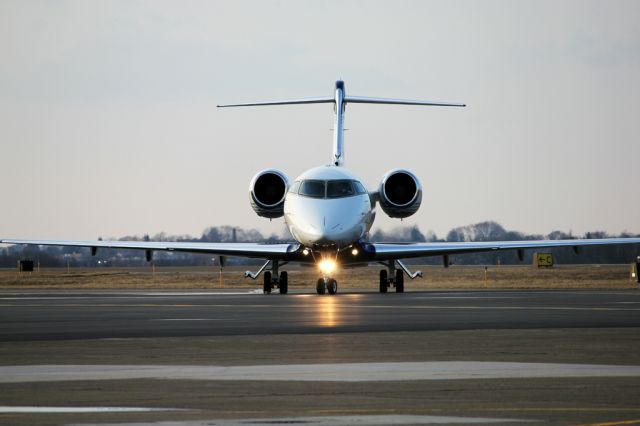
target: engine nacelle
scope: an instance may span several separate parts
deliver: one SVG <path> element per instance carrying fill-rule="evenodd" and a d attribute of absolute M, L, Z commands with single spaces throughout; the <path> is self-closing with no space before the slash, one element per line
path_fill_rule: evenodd
<path fill-rule="evenodd" d="M 405 218 L 414 214 L 420 208 L 422 197 L 422 187 L 416 176 L 408 170 L 398 169 L 394 169 L 385 174 L 380 184 L 378 192 L 378 197 L 381 208 L 387 215 L 393 218 Z"/>
<path fill-rule="evenodd" d="M 276 218 L 284 216 L 284 201 L 289 186 L 289 182 L 287 177 L 284 173 L 274 169 L 268 169 L 260 172 L 253 177 L 250 184 L 250 201 L 253 209 L 260 217 Z"/>

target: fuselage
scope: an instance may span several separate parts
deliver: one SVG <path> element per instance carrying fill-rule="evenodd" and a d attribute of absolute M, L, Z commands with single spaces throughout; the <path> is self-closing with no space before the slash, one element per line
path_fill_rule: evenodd
<path fill-rule="evenodd" d="M 286 225 L 296 240 L 306 247 L 316 250 L 338 250 L 349 247 L 365 238 L 373 223 L 375 216 L 375 204 L 359 178 L 342 167 L 330 165 L 313 168 L 298 176 L 290 186 L 284 202 L 284 217 Z"/>

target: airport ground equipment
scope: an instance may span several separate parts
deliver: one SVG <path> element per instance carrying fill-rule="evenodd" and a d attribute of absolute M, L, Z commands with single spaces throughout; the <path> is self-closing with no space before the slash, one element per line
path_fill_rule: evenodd
<path fill-rule="evenodd" d="M 413 243 L 405 244 L 369 242 L 368 237 L 375 218 L 377 205 L 388 216 L 401 219 L 414 215 L 422 204 L 422 185 L 416 173 L 402 168 L 394 168 L 383 174 L 379 184 L 367 189 L 359 177 L 345 168 L 344 133 L 344 115 L 347 105 L 360 103 L 375 104 L 463 107 L 467 105 L 456 103 L 365 97 L 347 94 L 344 81 L 336 81 L 332 96 L 289 100 L 220 105 L 217 107 L 229 107 L 328 103 L 334 109 L 333 150 L 328 164 L 310 169 L 293 179 L 278 169 L 269 168 L 256 173 L 249 185 L 250 205 L 258 216 L 270 219 L 282 217 L 294 240 L 283 244 L 249 243 L 166 242 L 138 241 L 102 241 L 0 239 L 0 243 L 86 247 L 94 252 L 100 248 L 145 250 L 147 260 L 151 260 L 153 252 L 158 250 L 200 253 L 223 257 L 230 256 L 262 259 L 266 261 L 257 273 L 247 272 L 245 276 L 255 279 L 262 273 L 264 293 L 268 294 L 277 287 L 283 295 L 288 292 L 289 277 L 280 268 L 290 262 L 317 266 L 320 276 L 316 284 L 317 294 L 336 294 L 338 287 L 335 275 L 336 268 L 366 266 L 371 263 L 381 263 L 386 267 L 379 274 L 379 291 L 385 294 L 391 285 L 400 293 L 404 292 L 405 275 L 412 279 L 421 276 L 419 272 L 411 273 L 401 259 L 441 256 L 446 267 L 450 256 L 468 253 L 515 250 L 521 260 L 526 249 L 547 249 L 553 247 L 571 247 L 577 252 L 581 246 L 620 244 L 640 244 L 640 238 L 625 238 L 566 240 Z M 389 151 L 389 159 L 402 158 L 398 149 L 399 141 L 392 139 L 390 145 L 374 147 Z"/>

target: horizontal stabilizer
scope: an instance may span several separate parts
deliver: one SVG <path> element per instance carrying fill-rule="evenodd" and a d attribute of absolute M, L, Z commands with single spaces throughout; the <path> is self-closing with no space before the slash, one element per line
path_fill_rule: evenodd
<path fill-rule="evenodd" d="M 430 101 L 408 100 L 399 99 L 383 98 L 366 97 L 352 96 L 346 96 L 343 100 L 347 103 L 358 103 L 381 104 L 410 105 L 440 106 L 466 107 L 466 104 L 444 102 Z"/>
<path fill-rule="evenodd" d="M 280 105 L 303 104 L 330 103 L 334 103 L 336 100 L 332 97 L 323 97 L 321 98 L 310 98 L 290 100 L 274 101 L 269 101 L 248 103 L 236 104 L 231 104 L 217 105 L 217 107 L 230 107 L 253 106 L 259 106 Z"/>

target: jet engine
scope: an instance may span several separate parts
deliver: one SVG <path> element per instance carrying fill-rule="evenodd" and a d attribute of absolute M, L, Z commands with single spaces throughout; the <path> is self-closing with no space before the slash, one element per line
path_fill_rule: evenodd
<path fill-rule="evenodd" d="M 398 169 L 394 169 L 385 174 L 380 184 L 378 192 L 378 197 L 381 208 L 387 215 L 393 218 L 403 218 L 411 216 L 417 211 L 421 204 L 422 194 L 422 187 L 416 176 L 408 170 Z"/>
<path fill-rule="evenodd" d="M 250 201 L 253 209 L 260 217 L 276 218 L 284 216 L 284 201 L 288 188 L 289 184 L 287 176 L 283 173 L 274 169 L 268 169 L 260 172 L 253 177 L 250 184 Z"/>

